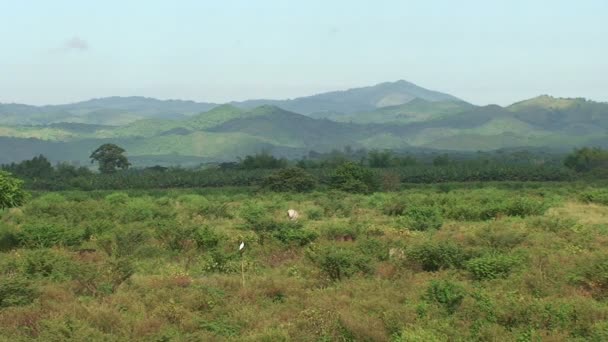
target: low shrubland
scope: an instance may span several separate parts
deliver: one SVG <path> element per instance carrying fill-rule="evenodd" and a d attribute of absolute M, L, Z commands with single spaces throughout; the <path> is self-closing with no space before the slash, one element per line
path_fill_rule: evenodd
<path fill-rule="evenodd" d="M 334 176 L 334 190 L 317 191 L 308 188 L 306 175 L 293 170 L 284 177 L 302 177 L 306 194 L 270 178 L 267 189 L 187 189 L 33 193 L 26 205 L 0 212 L 0 340 L 147 340 L 342 341 L 546 340 L 603 341 L 608 335 L 608 256 L 605 245 L 608 238 L 608 209 L 603 188 L 592 184 L 519 183 L 408 185 L 401 191 L 374 192 L 378 184 L 365 185 L 366 174 L 349 168 Z M 301 216 L 292 222 L 286 215 L 288 209 L 296 209 Z"/>

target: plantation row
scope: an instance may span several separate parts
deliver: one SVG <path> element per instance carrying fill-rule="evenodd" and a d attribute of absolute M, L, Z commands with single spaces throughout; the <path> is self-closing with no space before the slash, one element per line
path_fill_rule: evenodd
<path fill-rule="evenodd" d="M 134 169 L 108 174 L 90 174 L 71 176 L 52 176 L 41 178 L 25 178 L 27 188 L 38 190 L 92 190 L 115 189 L 188 188 L 238 186 L 256 186 L 263 185 L 268 177 L 277 171 L 266 169 L 242 170 L 231 170 L 209 169 L 205 170 L 171 169 L 165 171 L 143 170 Z M 368 169 L 374 179 L 370 190 L 393 190 L 399 187 L 399 183 L 420 183 L 499 181 L 569 181 L 579 178 L 575 173 L 565 168 L 554 166 L 511 165 L 478 165 L 456 164 L 439 167 L 425 165 L 396 168 Z M 332 177 L 335 173 L 335 168 L 305 169 L 312 178 L 317 188 L 322 189 L 332 186 Z"/>
<path fill-rule="evenodd" d="M 0 213 L 0 339 L 17 340 L 36 338 L 47 341 L 68 340 L 165 340 L 334 341 L 553 340 L 604 341 L 608 335 L 608 254 L 604 246 L 608 232 L 608 191 L 579 183 L 514 183 L 488 187 L 457 184 L 412 186 L 406 192 L 351 194 L 338 191 L 309 192 L 305 194 L 231 189 L 153 190 L 35 193 L 25 206 Z M 290 207 L 299 211 L 302 217 L 291 222 L 285 214 Z"/>

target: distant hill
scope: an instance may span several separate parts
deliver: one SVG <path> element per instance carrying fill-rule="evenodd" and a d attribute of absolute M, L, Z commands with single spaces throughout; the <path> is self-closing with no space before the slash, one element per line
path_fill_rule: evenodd
<path fill-rule="evenodd" d="M 243 108 L 251 108 L 266 104 L 280 107 L 287 110 L 307 115 L 314 114 L 318 117 L 324 113 L 353 113 L 367 111 L 372 111 L 379 108 L 401 105 L 416 99 L 420 99 L 433 102 L 438 101 L 462 101 L 451 95 L 426 89 L 404 80 L 382 83 L 373 86 L 349 89 L 344 91 L 336 91 L 288 100 L 253 100 L 241 102 L 232 102 L 235 106 Z"/>
<path fill-rule="evenodd" d="M 198 114 L 219 106 L 215 103 L 203 103 L 179 100 L 161 100 L 144 97 L 132 96 L 134 97 L 107 97 L 69 104 L 46 106 L 33 106 L 18 104 L 0 104 L 0 125 L 41 125 L 62 122 L 108 125 L 125 125 L 138 120 L 154 118 L 159 119 L 181 119 Z M 383 83 L 373 86 L 332 92 L 286 100 L 252 100 L 230 103 L 235 107 L 248 110 L 263 105 L 273 105 L 291 111 L 307 115 L 315 113 L 351 113 L 374 110 L 378 108 L 404 104 L 415 99 L 431 101 L 460 101 L 454 96 L 426 89 L 405 81 Z"/>
<path fill-rule="evenodd" d="M 263 150 L 286 157 L 300 157 L 311 151 L 325 152 L 349 146 L 353 148 L 406 150 L 425 149 L 468 151 L 503 149 L 536 149 L 569 150 L 578 146 L 608 146 L 608 104 L 577 98 L 556 98 L 544 95 L 503 107 L 495 105 L 475 106 L 448 95 L 424 89 L 403 81 L 282 101 L 258 100 L 219 105 L 186 101 L 164 101 L 138 97 L 97 99 L 69 105 L 36 107 L 23 105 L 0 105 L 0 163 L 24 160 L 43 153 L 54 161 L 75 161 L 88 164 L 89 153 L 102 143 L 113 142 L 124 147 L 136 165 L 196 163 L 207 161 L 226 161 Z"/>
<path fill-rule="evenodd" d="M 0 104 L 0 124 L 7 125 L 37 125 L 63 122 L 108 125 L 123 125 L 141 119 L 150 118 L 180 119 L 214 108 L 216 104 L 177 100 L 160 100 L 143 97 L 107 97 L 70 104 L 42 106 L 33 106 L 18 104 Z"/>

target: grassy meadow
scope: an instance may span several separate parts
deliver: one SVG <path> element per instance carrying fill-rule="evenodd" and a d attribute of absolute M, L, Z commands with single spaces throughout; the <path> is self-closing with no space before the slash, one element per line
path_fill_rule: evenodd
<path fill-rule="evenodd" d="M 364 195 L 330 191 L 299 194 L 270 192 L 247 188 L 161 190 L 36 192 L 24 207 L 0 212 L 0 341 L 38 340 L 43 341 L 528 341 L 607 341 L 608 333 L 608 190 L 598 183 L 451 183 L 439 185 L 404 185 L 400 191 Z M 286 213 L 291 208 L 301 213 L 298 220 L 290 222 Z M 237 249 L 242 240 L 246 244 L 241 254 Z"/>

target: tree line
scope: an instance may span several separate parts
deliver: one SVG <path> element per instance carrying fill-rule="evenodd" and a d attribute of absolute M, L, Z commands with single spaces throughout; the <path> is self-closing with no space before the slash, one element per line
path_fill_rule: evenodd
<path fill-rule="evenodd" d="M 123 148 L 112 144 L 103 144 L 90 155 L 91 163 L 97 163 L 99 173 L 85 167 L 78 167 L 64 163 L 54 165 L 43 155 L 27 160 L 2 166 L 4 180 L 10 174 L 23 180 L 26 188 L 40 190 L 70 190 L 181 188 L 236 186 L 261 186 L 272 190 L 301 191 L 318 187 L 330 187 L 353 192 L 367 192 L 398 187 L 402 183 L 427 183 L 493 181 L 566 181 L 583 178 L 607 176 L 608 151 L 598 148 L 583 148 L 575 150 L 560 163 L 550 162 L 540 162 L 527 153 L 496 154 L 493 158 L 482 154 L 475 158 L 464 159 L 442 154 L 422 158 L 408 154 L 401 155 L 388 151 L 334 151 L 325 154 L 313 153 L 299 160 L 289 161 L 264 152 L 248 156 L 232 163 L 225 163 L 203 168 L 191 168 L 167 167 L 132 168 Z"/>

